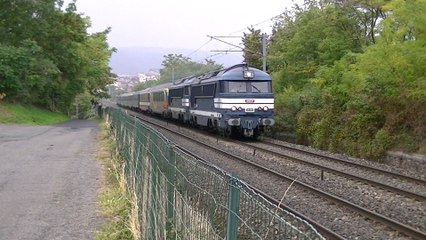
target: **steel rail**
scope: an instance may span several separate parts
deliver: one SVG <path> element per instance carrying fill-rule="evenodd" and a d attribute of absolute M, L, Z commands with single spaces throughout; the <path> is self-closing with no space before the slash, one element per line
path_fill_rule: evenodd
<path fill-rule="evenodd" d="M 339 162 L 355 166 L 356 167 L 367 169 L 371 171 L 374 171 L 388 175 L 398 178 L 400 178 L 415 182 L 422 185 L 426 185 L 426 180 L 420 179 L 410 176 L 398 173 L 393 172 L 375 167 L 365 165 L 348 161 L 337 157 L 331 156 L 326 156 L 320 153 L 313 152 L 306 150 L 294 148 L 290 146 L 286 146 L 281 144 L 275 143 L 269 140 L 262 140 L 265 142 L 269 144 L 271 144 L 278 147 L 282 147 L 294 151 L 302 152 L 317 157 L 330 159 Z"/>
<path fill-rule="evenodd" d="M 240 141 L 239 143 L 247 147 L 251 147 L 258 150 L 280 157 L 286 158 L 291 160 L 300 162 L 304 164 L 309 165 L 322 170 L 355 180 L 364 182 L 370 185 L 374 185 L 380 188 L 394 192 L 412 198 L 416 199 L 420 201 L 426 201 L 426 196 L 422 195 L 423 194 L 416 193 L 402 189 L 389 185 L 372 180 L 368 179 L 352 174 L 321 165 L 305 160 L 291 156 L 287 154 L 281 153 L 271 150 L 243 142 Z M 326 157 L 325 155 L 321 157 Z"/>

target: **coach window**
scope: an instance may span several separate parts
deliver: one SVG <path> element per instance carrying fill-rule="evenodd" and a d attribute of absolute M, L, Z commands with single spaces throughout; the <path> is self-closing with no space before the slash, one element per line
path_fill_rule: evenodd
<path fill-rule="evenodd" d="M 272 92 L 271 86 L 271 82 L 270 81 L 264 82 L 256 82 L 252 81 L 254 82 L 249 82 L 249 86 L 251 90 L 249 90 L 253 93 L 268 93 Z"/>
<path fill-rule="evenodd" d="M 141 94 L 140 97 L 141 101 L 144 102 L 149 102 L 149 94 Z"/>
<path fill-rule="evenodd" d="M 189 95 L 189 86 L 185 86 L 187 87 L 184 87 L 184 95 Z"/>
<path fill-rule="evenodd" d="M 202 88 L 202 95 L 206 97 L 213 97 L 214 95 L 215 88 L 215 84 L 210 84 L 208 85 L 203 85 Z"/>
<path fill-rule="evenodd" d="M 177 88 L 179 89 L 174 89 L 170 90 L 169 95 L 172 98 L 182 98 L 183 94 L 183 88 Z"/>
<path fill-rule="evenodd" d="M 224 84 L 228 85 L 224 87 L 224 92 L 235 93 L 243 93 L 247 92 L 247 82 L 245 81 L 228 81 Z"/>
<path fill-rule="evenodd" d="M 247 92 L 247 85 L 245 81 L 221 81 L 220 84 L 220 92 L 223 93 L 243 93 Z"/>
<path fill-rule="evenodd" d="M 162 100 L 163 96 L 163 93 L 154 93 L 154 101 L 163 101 L 163 98 Z"/>

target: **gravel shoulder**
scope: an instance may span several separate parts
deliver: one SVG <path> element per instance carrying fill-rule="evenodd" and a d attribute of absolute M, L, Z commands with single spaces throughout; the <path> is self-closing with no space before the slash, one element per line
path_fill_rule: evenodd
<path fill-rule="evenodd" d="M 101 172 L 99 164 L 93 157 L 97 147 L 95 139 L 99 124 L 95 121 L 79 120 L 72 120 L 57 125 L 45 126 L 0 125 L 0 239 L 94 239 L 96 228 L 103 222 L 97 207 L 97 196 L 98 190 L 101 186 Z"/>

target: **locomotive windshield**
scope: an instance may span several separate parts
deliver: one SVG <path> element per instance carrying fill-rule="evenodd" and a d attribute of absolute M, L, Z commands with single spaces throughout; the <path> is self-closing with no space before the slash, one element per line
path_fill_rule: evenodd
<path fill-rule="evenodd" d="M 270 93 L 272 92 L 271 83 L 270 81 L 221 81 L 220 84 L 220 92 L 223 93 Z"/>

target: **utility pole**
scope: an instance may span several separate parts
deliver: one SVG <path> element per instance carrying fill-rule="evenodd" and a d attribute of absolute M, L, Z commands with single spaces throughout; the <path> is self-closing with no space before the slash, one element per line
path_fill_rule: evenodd
<path fill-rule="evenodd" d="M 175 78 L 174 69 L 174 65 L 172 68 L 172 82 L 174 82 Z"/>
<path fill-rule="evenodd" d="M 266 49 L 267 35 L 268 34 L 264 33 L 262 35 L 262 69 L 265 73 L 266 71 L 266 56 L 267 54 Z"/>

